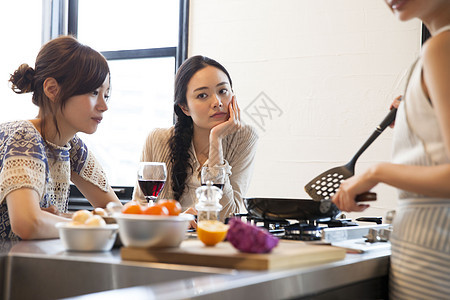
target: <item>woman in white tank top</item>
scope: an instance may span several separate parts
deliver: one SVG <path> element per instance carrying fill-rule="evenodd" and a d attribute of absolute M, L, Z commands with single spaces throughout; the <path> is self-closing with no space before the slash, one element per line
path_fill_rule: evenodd
<path fill-rule="evenodd" d="M 399 199 L 399 207 L 394 222 L 394 229 L 391 239 L 392 248 L 389 295 L 393 299 L 449 299 L 450 295 L 450 0 L 385 0 L 393 12 L 402 21 L 419 18 L 427 27 L 433 36 L 425 43 L 419 58 L 412 69 L 405 94 L 398 110 L 395 125 L 393 162 L 374 165 L 365 172 L 343 182 L 333 200 L 342 211 L 363 211 L 368 205 L 357 205 L 354 200 L 356 195 L 369 190 L 379 183 L 385 183 L 398 189 Z"/>

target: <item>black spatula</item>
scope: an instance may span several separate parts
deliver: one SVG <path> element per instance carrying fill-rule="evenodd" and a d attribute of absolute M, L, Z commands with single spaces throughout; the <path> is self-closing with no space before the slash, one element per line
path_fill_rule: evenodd
<path fill-rule="evenodd" d="M 336 192 L 342 181 L 354 175 L 355 163 L 360 156 L 386 128 L 388 126 L 395 120 L 397 109 L 393 108 L 380 124 L 376 128 L 376 129 L 364 144 L 347 164 L 345 165 L 333 168 L 317 176 L 308 183 L 305 187 L 305 191 L 315 200 L 330 199 Z"/>

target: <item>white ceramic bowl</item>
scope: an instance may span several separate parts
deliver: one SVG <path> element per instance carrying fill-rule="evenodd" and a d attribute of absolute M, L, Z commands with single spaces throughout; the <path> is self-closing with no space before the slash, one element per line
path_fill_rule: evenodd
<path fill-rule="evenodd" d="M 60 238 L 66 250 L 73 251 L 110 251 L 115 242 L 119 226 L 116 224 L 108 224 L 105 226 L 98 226 L 100 227 L 81 225 L 75 226 L 65 222 L 62 222 L 55 225 L 58 229 Z"/>
<path fill-rule="evenodd" d="M 194 220 L 194 216 L 189 214 L 181 214 L 177 216 L 142 215 L 134 214 L 126 214 L 118 213 L 113 215 L 119 226 L 119 232 L 122 243 L 126 246 L 132 247 L 149 248 L 179 247 L 177 246 L 185 239 L 190 220 Z"/>

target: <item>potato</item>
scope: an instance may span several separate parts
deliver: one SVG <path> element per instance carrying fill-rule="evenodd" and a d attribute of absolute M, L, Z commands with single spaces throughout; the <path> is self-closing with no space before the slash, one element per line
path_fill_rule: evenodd
<path fill-rule="evenodd" d="M 74 213 L 72 217 L 72 221 L 75 223 L 79 223 L 84 224 L 89 218 L 93 216 L 93 215 L 90 211 L 86 210 L 79 210 Z"/>
<path fill-rule="evenodd" d="M 106 211 L 102 208 L 98 208 L 100 207 L 96 208 L 95 208 L 93 212 L 94 215 L 98 215 L 102 217 L 106 217 L 107 215 Z"/>
<path fill-rule="evenodd" d="M 84 224 L 88 226 L 95 226 L 99 227 L 102 226 L 106 226 L 106 223 L 102 217 L 98 215 L 94 215 L 87 220 L 86 220 Z"/>
<path fill-rule="evenodd" d="M 68 225 L 70 226 L 74 226 L 74 227 L 82 225 L 84 225 L 84 223 L 81 223 L 73 221 L 71 222 L 69 222 Z"/>

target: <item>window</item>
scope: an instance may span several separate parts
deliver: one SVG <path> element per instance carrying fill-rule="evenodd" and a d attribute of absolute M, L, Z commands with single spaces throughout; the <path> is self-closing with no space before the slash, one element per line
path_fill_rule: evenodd
<path fill-rule="evenodd" d="M 68 10 L 67 32 L 77 37 L 79 41 L 101 52 L 108 60 L 111 71 L 111 97 L 109 103 L 109 110 L 104 114 L 104 118 L 96 133 L 92 135 L 79 134 L 101 163 L 105 170 L 112 186 L 135 186 L 137 165 L 145 138 L 152 129 L 158 127 L 170 127 L 173 123 L 173 93 L 174 75 L 178 67 L 186 57 L 187 25 L 188 0 L 136 0 L 118 1 L 98 0 L 94 1 L 82 0 L 68 0 Z M 60 14 L 64 15 L 64 5 L 61 5 Z M 63 20 L 58 24 L 64 24 Z"/>
<path fill-rule="evenodd" d="M 0 5 L 0 26 L 2 29 L 0 35 L 0 41 L 2 45 L 0 52 L 0 99 L 1 103 L 0 116 L 0 123 L 9 121 L 34 118 L 38 112 L 38 108 L 31 103 L 31 94 L 16 95 L 10 88 L 8 82 L 10 76 L 22 63 L 26 63 L 33 67 L 34 65 L 36 56 L 41 46 L 42 32 L 42 16 L 40 13 L 42 10 L 42 1 L 27 0 L 21 1 L 2 1 Z"/>

